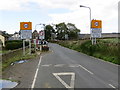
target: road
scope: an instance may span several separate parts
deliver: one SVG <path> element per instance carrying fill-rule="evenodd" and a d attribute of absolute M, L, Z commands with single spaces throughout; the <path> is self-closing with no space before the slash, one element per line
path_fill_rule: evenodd
<path fill-rule="evenodd" d="M 40 59 L 36 66 L 36 71 L 34 75 L 33 80 L 31 87 L 32 88 L 118 88 L 118 66 L 107 62 L 103 61 L 97 59 L 86 55 L 76 51 L 68 49 L 56 44 L 49 44 L 51 53 L 43 54 L 40 57 Z"/>

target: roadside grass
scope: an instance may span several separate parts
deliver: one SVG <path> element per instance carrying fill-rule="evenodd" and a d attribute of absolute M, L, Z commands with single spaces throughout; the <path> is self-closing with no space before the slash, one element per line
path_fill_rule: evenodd
<path fill-rule="evenodd" d="M 10 52 L 12 50 L 2 50 L 0 53 L 4 54 Z"/>
<path fill-rule="evenodd" d="M 118 38 L 112 38 L 108 39 L 102 39 L 101 41 L 108 43 L 112 43 L 117 44 L 115 43 L 120 43 L 120 39 Z"/>
<path fill-rule="evenodd" d="M 2 62 L 0 62 L 0 76 L 2 76 Z"/>
<path fill-rule="evenodd" d="M 120 58 L 120 52 L 119 54 L 120 46 L 120 39 L 116 38 L 113 38 L 109 39 L 99 39 L 98 38 L 97 43 L 96 45 L 92 45 L 90 40 L 84 41 L 85 42 L 81 43 L 80 44 L 81 40 L 77 41 L 59 41 L 58 44 L 59 44 L 70 49 L 76 50 L 76 51 L 84 53 L 90 56 L 94 56 L 95 57 L 106 61 L 111 62 L 115 64 L 119 64 L 120 66 L 120 60 L 119 62 Z"/>
<path fill-rule="evenodd" d="M 0 54 L 4 54 L 10 52 L 12 50 L 0 50 Z"/>
<path fill-rule="evenodd" d="M 4 62 L 2 62 L 2 71 L 3 71 L 12 63 L 16 61 L 25 60 L 32 59 L 36 57 L 38 55 L 36 54 L 31 54 L 31 55 L 27 52 L 29 52 L 28 49 L 25 56 L 22 55 L 24 54 L 19 54 L 13 57 L 12 57 Z M 22 50 L 21 51 L 22 53 Z"/>

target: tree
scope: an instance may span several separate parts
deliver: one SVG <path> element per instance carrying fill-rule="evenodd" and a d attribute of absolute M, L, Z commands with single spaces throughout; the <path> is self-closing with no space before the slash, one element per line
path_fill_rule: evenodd
<path fill-rule="evenodd" d="M 44 29 L 45 29 L 45 38 L 46 40 L 50 40 L 52 36 L 52 33 L 56 33 L 55 32 L 54 28 L 50 25 L 46 25 Z"/>
<path fill-rule="evenodd" d="M 56 24 L 57 34 L 57 39 L 62 40 L 66 39 L 65 38 L 65 34 L 69 34 L 67 33 L 69 32 L 67 27 L 65 23 L 64 22 L 62 23 Z"/>
<path fill-rule="evenodd" d="M 69 23 L 68 22 L 67 27 L 69 31 L 69 34 L 68 35 L 69 39 L 77 39 L 78 38 L 78 34 L 80 31 L 80 29 L 76 29 L 78 28 L 74 25 L 75 24 Z"/>

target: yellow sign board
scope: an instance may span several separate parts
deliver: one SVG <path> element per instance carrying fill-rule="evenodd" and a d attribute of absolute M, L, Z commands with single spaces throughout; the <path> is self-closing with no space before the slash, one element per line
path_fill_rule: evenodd
<path fill-rule="evenodd" d="M 91 28 L 102 28 L 102 21 L 100 20 L 92 20 L 91 24 Z"/>
<path fill-rule="evenodd" d="M 20 30 L 32 30 L 32 22 L 20 22 Z"/>

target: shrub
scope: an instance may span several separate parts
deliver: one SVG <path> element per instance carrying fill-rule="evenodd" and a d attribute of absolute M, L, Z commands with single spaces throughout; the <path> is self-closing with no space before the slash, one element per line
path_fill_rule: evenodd
<path fill-rule="evenodd" d="M 5 47 L 7 50 L 12 50 L 20 48 L 24 47 L 23 46 L 23 41 L 21 40 L 9 40 L 11 41 L 6 41 L 5 44 L 6 44 Z M 30 44 L 27 42 L 26 41 L 25 46 L 28 46 Z"/>

